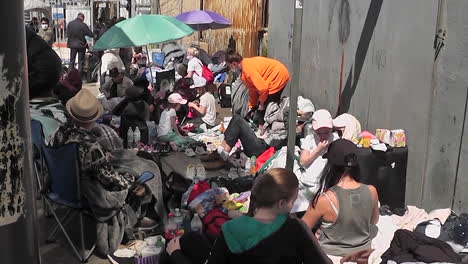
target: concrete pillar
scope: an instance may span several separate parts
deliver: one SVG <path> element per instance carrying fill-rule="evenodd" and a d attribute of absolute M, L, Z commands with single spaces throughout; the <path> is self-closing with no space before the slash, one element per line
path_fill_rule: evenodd
<path fill-rule="evenodd" d="M 38 251 L 37 228 L 35 228 L 35 203 L 31 157 L 30 117 L 28 103 L 29 96 L 28 91 L 25 39 L 25 33 L 23 13 L 23 1 L 0 1 L 0 16 L 9 26 L 0 27 L 0 34 L 3 38 L 0 42 L 0 239 L 0 262 L 4 264 L 23 263 L 33 264 L 40 263 L 40 256 Z"/>

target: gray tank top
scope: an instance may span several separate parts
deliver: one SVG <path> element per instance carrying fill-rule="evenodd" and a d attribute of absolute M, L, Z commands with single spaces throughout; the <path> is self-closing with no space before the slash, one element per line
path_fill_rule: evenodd
<path fill-rule="evenodd" d="M 319 241 L 321 246 L 327 254 L 335 256 L 344 256 L 359 250 L 371 248 L 370 227 L 374 204 L 371 193 L 367 185 L 362 184 L 358 189 L 343 189 L 337 186 L 333 186 L 330 190 L 337 196 L 339 210 L 337 210 L 333 203 L 329 200 L 337 215 L 336 221 L 328 225 L 322 225 L 321 229 L 322 231 Z"/>

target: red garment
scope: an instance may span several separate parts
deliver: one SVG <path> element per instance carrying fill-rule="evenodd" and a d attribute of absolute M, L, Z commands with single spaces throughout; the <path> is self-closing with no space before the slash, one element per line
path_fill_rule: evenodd
<path fill-rule="evenodd" d="M 208 182 L 206 181 L 201 181 L 194 185 L 192 190 L 189 196 L 187 205 L 188 204 L 190 204 L 197 196 L 211 188 Z"/>
<path fill-rule="evenodd" d="M 256 159 L 256 171 L 259 171 L 260 169 L 268 159 L 269 159 L 274 155 L 275 151 L 274 147 L 270 147 L 264 152 Z"/>

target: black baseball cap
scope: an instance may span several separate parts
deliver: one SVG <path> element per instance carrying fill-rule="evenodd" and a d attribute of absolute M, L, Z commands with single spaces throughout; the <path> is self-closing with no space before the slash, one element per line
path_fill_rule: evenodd
<path fill-rule="evenodd" d="M 328 163 L 329 162 L 334 165 L 339 166 L 353 167 L 358 165 L 355 159 L 348 158 L 353 154 L 357 156 L 358 147 L 352 142 L 348 140 L 344 139 L 338 139 L 330 144 L 327 153 L 322 157 L 328 159 Z"/>

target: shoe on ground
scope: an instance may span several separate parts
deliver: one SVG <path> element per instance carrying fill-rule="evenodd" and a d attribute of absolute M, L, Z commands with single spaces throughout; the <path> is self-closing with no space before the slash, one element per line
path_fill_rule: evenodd
<path fill-rule="evenodd" d="M 197 146 L 195 150 L 195 153 L 199 155 L 205 155 L 209 153 L 203 148 L 204 147 L 199 146 Z"/>
<path fill-rule="evenodd" d="M 108 260 L 113 264 L 135 264 L 134 257 L 136 255 L 136 251 L 131 249 L 125 248 L 124 249 L 120 249 L 109 255 L 107 255 Z"/>
<path fill-rule="evenodd" d="M 226 166 L 226 162 L 222 160 L 214 160 L 216 161 L 202 162 L 202 164 L 206 171 L 220 170 Z"/>
<path fill-rule="evenodd" d="M 171 148 L 174 152 L 176 152 L 180 149 L 179 148 L 175 142 L 169 142 L 169 144 Z"/>
<path fill-rule="evenodd" d="M 216 151 L 210 154 L 205 156 L 201 156 L 200 159 L 201 161 L 206 162 L 213 161 L 222 160 L 221 156 Z"/>
<path fill-rule="evenodd" d="M 139 231 L 151 230 L 155 228 L 159 225 L 157 221 L 147 217 L 143 217 L 145 218 L 140 219 L 136 226 Z"/>
<path fill-rule="evenodd" d="M 187 157 L 192 157 L 196 156 L 196 154 L 193 150 L 192 148 L 186 148 L 185 153 L 185 155 L 189 156 Z"/>
<path fill-rule="evenodd" d="M 189 164 L 187 167 L 186 171 L 186 175 L 185 175 L 187 179 L 193 180 L 197 174 L 197 169 L 195 165 L 193 164 Z"/>
<path fill-rule="evenodd" d="M 200 180 L 205 180 L 207 177 L 205 169 L 203 165 L 201 164 L 197 164 L 196 167 L 196 177 Z"/>

